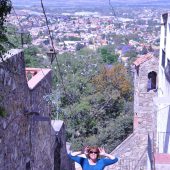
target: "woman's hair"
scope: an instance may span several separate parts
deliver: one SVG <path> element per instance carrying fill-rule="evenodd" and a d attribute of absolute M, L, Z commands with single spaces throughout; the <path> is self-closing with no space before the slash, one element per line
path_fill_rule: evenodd
<path fill-rule="evenodd" d="M 94 152 L 98 153 L 97 154 L 97 158 L 99 158 L 99 154 L 100 152 L 98 148 L 99 147 L 91 146 L 93 147 L 88 147 L 87 153 L 88 152 L 86 156 L 87 156 L 87 158 L 91 157 L 89 156 L 91 151 Z"/>

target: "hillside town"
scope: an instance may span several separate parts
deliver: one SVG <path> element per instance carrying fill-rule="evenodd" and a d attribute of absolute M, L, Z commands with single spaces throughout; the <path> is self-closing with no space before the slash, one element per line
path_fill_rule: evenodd
<path fill-rule="evenodd" d="M 123 55 L 132 49 L 139 53 L 145 53 L 146 50 L 154 52 L 158 55 L 159 44 L 160 24 L 160 16 L 161 10 L 156 10 L 141 8 L 143 9 L 130 9 L 119 9 L 117 15 L 113 15 L 111 11 L 108 15 L 104 15 L 99 12 L 90 12 L 86 11 L 80 12 L 61 13 L 47 12 L 48 23 L 52 37 L 53 37 L 55 49 L 61 54 L 65 52 L 73 52 L 85 47 L 95 50 L 99 47 L 106 45 L 114 45 L 115 49 L 119 54 Z M 19 9 L 14 12 L 12 12 L 9 18 L 9 22 L 17 27 L 18 30 L 26 34 L 30 34 L 32 38 L 32 44 L 46 49 L 51 49 L 50 44 L 49 30 L 47 29 L 47 25 L 44 14 L 39 10 L 39 12 L 29 9 Z"/>

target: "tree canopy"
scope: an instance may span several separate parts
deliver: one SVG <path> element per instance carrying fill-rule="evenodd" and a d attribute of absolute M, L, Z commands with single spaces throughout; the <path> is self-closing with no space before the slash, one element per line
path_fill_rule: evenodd
<path fill-rule="evenodd" d="M 115 54 L 114 47 L 112 46 L 103 46 L 105 47 L 101 47 L 100 50 L 99 48 L 100 54 L 102 58 L 105 63 L 110 64 L 117 62 L 118 58 L 118 55 Z"/>
<path fill-rule="evenodd" d="M 67 139 L 71 142 L 74 149 L 79 149 L 83 146 L 88 145 L 96 145 L 100 146 L 105 145 L 108 150 L 111 151 L 126 138 L 128 134 L 132 132 L 133 98 L 131 81 L 127 71 L 123 65 L 116 63 L 109 65 L 103 61 L 100 51 L 95 52 L 85 48 L 79 51 L 75 54 L 66 53 L 58 57 L 65 87 L 66 95 L 62 88 L 55 61 L 52 68 L 56 69 L 54 75 L 56 77 L 53 84 L 57 84 L 56 91 L 58 91 L 57 96 L 58 109 L 56 109 L 56 114 L 60 119 L 64 119 L 67 127 Z M 53 116 L 55 117 L 55 112 Z"/>
<path fill-rule="evenodd" d="M 9 0 L 0 0 L 0 55 L 2 58 L 2 55 L 6 50 L 7 47 L 13 44 L 9 43 L 8 39 L 5 33 L 6 32 L 5 25 L 6 18 L 9 13 L 10 13 L 12 6 L 11 1 Z"/>

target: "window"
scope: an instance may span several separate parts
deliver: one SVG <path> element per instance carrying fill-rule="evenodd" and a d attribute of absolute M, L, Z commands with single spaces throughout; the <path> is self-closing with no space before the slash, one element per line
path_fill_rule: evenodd
<path fill-rule="evenodd" d="M 139 66 L 135 66 L 136 72 L 139 77 Z"/>
<path fill-rule="evenodd" d="M 165 66 L 165 52 L 166 51 L 162 50 L 162 60 L 161 64 L 164 69 Z"/>
<path fill-rule="evenodd" d="M 148 92 L 151 90 L 156 89 L 156 81 L 157 73 L 153 71 L 148 74 L 148 78 L 147 91 Z"/>
<path fill-rule="evenodd" d="M 168 13 L 166 13 L 162 15 L 163 19 L 164 31 L 164 50 L 166 48 L 166 44 L 167 30 L 167 25 Z"/>
<path fill-rule="evenodd" d="M 164 25 L 166 25 L 167 24 L 168 14 L 169 13 L 166 13 L 162 15 Z"/>

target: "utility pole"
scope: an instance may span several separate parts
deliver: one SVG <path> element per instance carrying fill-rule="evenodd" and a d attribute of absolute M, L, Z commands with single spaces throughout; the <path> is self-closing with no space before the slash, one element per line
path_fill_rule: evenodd
<path fill-rule="evenodd" d="M 26 45 L 26 42 L 24 42 L 24 35 L 26 35 L 26 39 L 28 40 L 29 36 L 29 32 L 28 32 L 21 30 L 16 33 L 20 34 L 21 41 L 21 45 L 22 49 L 25 43 Z"/>

